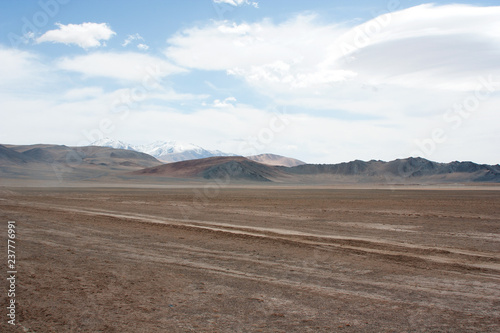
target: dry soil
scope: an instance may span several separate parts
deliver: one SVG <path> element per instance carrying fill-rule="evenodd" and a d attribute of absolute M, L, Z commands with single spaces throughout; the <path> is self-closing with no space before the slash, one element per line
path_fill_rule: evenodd
<path fill-rule="evenodd" d="M 500 190 L 303 188 L 241 187 L 221 188 L 209 185 L 198 188 L 0 188 L 0 242 L 6 268 L 7 221 L 17 221 L 16 257 L 17 269 L 16 306 L 18 327 L 7 325 L 7 292 L 1 292 L 2 316 L 0 332 L 15 332 L 499 332 L 500 321 Z"/>

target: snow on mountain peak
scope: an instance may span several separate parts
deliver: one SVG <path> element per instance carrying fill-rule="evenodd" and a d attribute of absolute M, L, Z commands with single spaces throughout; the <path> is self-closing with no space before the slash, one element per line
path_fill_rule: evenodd
<path fill-rule="evenodd" d="M 108 147 L 117 149 L 134 150 L 136 149 L 131 145 L 118 140 L 111 139 L 106 137 L 93 142 L 89 145 L 94 146 Z"/>
<path fill-rule="evenodd" d="M 141 151 L 150 154 L 154 156 L 157 154 L 159 155 L 177 153 L 182 153 L 189 150 L 200 151 L 204 149 L 200 147 L 192 144 L 181 143 L 176 141 L 157 141 L 150 144 L 138 146 L 136 148 Z"/>
<path fill-rule="evenodd" d="M 197 145 L 175 141 L 158 141 L 148 144 L 134 146 L 124 142 L 107 138 L 103 138 L 92 143 L 91 145 L 109 147 L 117 149 L 124 149 L 133 150 L 151 155 L 158 159 L 168 162 L 171 162 L 217 156 L 232 156 L 235 154 L 230 154 L 219 151 L 218 150 L 212 151 L 207 150 Z"/>

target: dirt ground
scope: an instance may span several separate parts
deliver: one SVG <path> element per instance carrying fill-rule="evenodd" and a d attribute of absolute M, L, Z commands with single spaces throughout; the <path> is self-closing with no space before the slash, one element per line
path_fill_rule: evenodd
<path fill-rule="evenodd" d="M 7 221 L 17 221 L 16 259 L 17 269 L 16 303 L 17 327 L 7 324 L 7 292 L 1 292 L 2 313 L 0 331 L 5 332 L 499 332 L 500 323 L 500 190 L 407 189 L 255 188 L 206 186 L 198 188 L 0 188 L 0 238 L 4 271 L 6 277 Z M 9 286 L 4 278 L 4 291 Z"/>

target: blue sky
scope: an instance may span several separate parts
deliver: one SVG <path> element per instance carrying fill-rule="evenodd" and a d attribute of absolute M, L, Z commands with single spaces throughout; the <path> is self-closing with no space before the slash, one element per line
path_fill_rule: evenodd
<path fill-rule="evenodd" d="M 244 155 L 269 152 L 298 158 L 311 163 L 332 163 L 357 159 L 390 159 L 419 156 L 438 161 L 467 160 L 495 164 L 500 162 L 500 113 L 500 8 L 492 1 L 436 1 L 432 4 L 419 1 L 280 1 L 236 0 L 158 1 L 107 1 L 41 0 L 37 1 L 1 1 L 0 9 L 0 143 L 24 144 L 45 143 L 85 145 L 102 137 L 108 137 L 134 144 L 143 144 L 159 140 L 175 140 Z"/>

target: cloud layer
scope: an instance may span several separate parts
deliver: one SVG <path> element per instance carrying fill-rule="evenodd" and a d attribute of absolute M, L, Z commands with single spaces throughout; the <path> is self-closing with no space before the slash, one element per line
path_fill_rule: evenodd
<path fill-rule="evenodd" d="M 267 20 L 250 24 L 246 23 L 237 24 L 225 21 L 214 22 L 206 26 L 187 29 L 170 39 L 165 54 L 175 62 L 185 67 L 208 70 L 223 70 L 256 84 L 269 83 L 277 90 L 282 83 L 288 88 L 302 88 L 312 86 L 328 87 L 330 83 L 353 79 L 375 85 L 390 84 L 412 87 L 429 87 L 430 83 L 434 88 L 468 90 L 474 89 L 475 83 L 467 84 L 478 76 L 487 74 L 500 69 L 498 44 L 500 40 L 500 7 L 479 7 L 460 5 L 437 6 L 423 5 L 396 12 L 386 13 L 367 22 L 351 28 L 337 24 L 320 24 L 313 15 L 299 17 L 277 24 Z"/>

